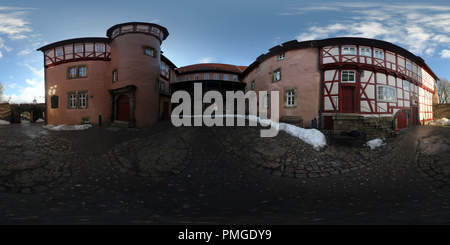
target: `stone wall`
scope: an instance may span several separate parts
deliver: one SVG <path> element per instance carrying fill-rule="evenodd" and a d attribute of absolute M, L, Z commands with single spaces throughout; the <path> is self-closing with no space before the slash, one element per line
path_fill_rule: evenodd
<path fill-rule="evenodd" d="M 441 118 L 445 118 L 449 119 L 450 117 L 450 104 L 436 104 L 438 105 L 433 105 L 433 119 L 436 120 L 437 120 Z"/>
<path fill-rule="evenodd" d="M 8 103 L 0 103 L 0 120 L 4 120 L 9 122 L 11 119 L 11 115 L 10 104 Z"/>
<path fill-rule="evenodd" d="M 344 131 L 346 132 L 355 131 L 361 132 L 366 134 L 368 140 L 380 138 L 387 138 L 397 136 L 394 130 L 393 132 L 392 127 L 387 127 L 383 125 L 377 123 L 377 118 L 364 118 L 364 116 L 352 115 L 339 115 L 333 117 L 334 125 L 334 134 L 339 134 Z M 392 124 L 392 120 L 390 123 L 387 118 L 384 123 Z"/>

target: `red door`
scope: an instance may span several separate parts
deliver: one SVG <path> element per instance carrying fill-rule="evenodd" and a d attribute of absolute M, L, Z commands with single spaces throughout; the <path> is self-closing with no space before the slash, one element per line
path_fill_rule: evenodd
<path fill-rule="evenodd" d="M 165 101 L 163 104 L 163 119 L 165 119 L 169 118 L 169 103 Z"/>
<path fill-rule="evenodd" d="M 118 98 L 117 103 L 117 120 L 124 121 L 128 121 L 130 117 L 130 113 L 129 100 L 128 96 L 124 95 L 122 95 Z"/>
<path fill-rule="evenodd" d="M 398 116 L 397 117 L 397 129 L 402 129 L 407 127 L 407 118 L 406 113 L 402 112 L 399 112 Z"/>
<path fill-rule="evenodd" d="M 417 125 L 418 119 L 417 121 L 418 117 L 418 107 L 412 107 L 411 120 L 411 126 L 413 126 Z"/>
<path fill-rule="evenodd" d="M 341 112 L 344 113 L 351 113 L 355 112 L 355 97 L 354 95 L 355 87 L 345 86 L 343 86 L 341 90 L 342 90 L 341 103 Z"/>

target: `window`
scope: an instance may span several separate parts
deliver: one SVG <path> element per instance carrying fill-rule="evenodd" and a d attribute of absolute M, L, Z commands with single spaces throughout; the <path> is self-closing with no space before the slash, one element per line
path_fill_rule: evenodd
<path fill-rule="evenodd" d="M 87 124 L 91 122 L 90 117 L 82 117 L 82 122 L 83 124 Z"/>
<path fill-rule="evenodd" d="M 214 80 L 218 80 L 219 78 L 219 74 L 214 74 Z"/>
<path fill-rule="evenodd" d="M 118 70 L 117 69 L 113 71 L 112 78 L 112 82 L 114 83 L 118 82 Z"/>
<path fill-rule="evenodd" d="M 105 52 L 105 44 L 95 44 L 95 51 L 98 52 Z"/>
<path fill-rule="evenodd" d="M 85 78 L 88 76 L 88 67 L 85 65 L 81 65 L 83 66 L 73 66 L 68 68 L 68 74 L 67 72 L 68 78 L 68 79 Z"/>
<path fill-rule="evenodd" d="M 295 92 L 293 91 L 288 91 L 287 94 L 287 106 L 294 106 L 295 96 Z"/>
<path fill-rule="evenodd" d="M 190 75 L 186 75 L 185 77 L 185 81 L 190 81 Z"/>
<path fill-rule="evenodd" d="M 209 74 L 204 74 L 204 80 L 209 80 Z"/>
<path fill-rule="evenodd" d="M 75 45 L 74 49 L 76 53 L 82 53 L 83 51 L 83 45 Z"/>
<path fill-rule="evenodd" d="M 355 83 L 355 71 L 342 71 L 341 74 L 341 82 L 348 83 Z"/>
<path fill-rule="evenodd" d="M 152 27 L 151 30 L 152 33 L 158 35 L 159 37 L 160 30 L 158 28 Z"/>
<path fill-rule="evenodd" d="M 63 49 L 61 48 L 55 50 L 55 55 L 58 56 L 62 56 L 63 54 Z"/>
<path fill-rule="evenodd" d="M 374 57 L 380 59 L 384 59 L 384 52 L 380 50 L 374 50 Z"/>
<path fill-rule="evenodd" d="M 356 55 L 356 47 L 342 47 L 342 55 Z"/>
<path fill-rule="evenodd" d="M 412 63 L 408 61 L 406 61 L 406 69 L 411 71 L 412 69 Z"/>
<path fill-rule="evenodd" d="M 371 49 L 369 48 L 360 48 L 360 55 L 363 56 L 367 56 L 371 57 L 372 56 L 371 51 Z"/>
<path fill-rule="evenodd" d="M 391 102 L 397 102 L 396 93 L 396 89 L 388 86 L 378 85 L 377 90 L 377 99 L 378 101 Z"/>
<path fill-rule="evenodd" d="M 194 76 L 194 80 L 199 80 L 199 74 L 195 74 Z"/>
<path fill-rule="evenodd" d="M 51 108 L 54 109 L 58 108 L 59 98 L 57 95 L 53 95 L 51 98 Z"/>
<path fill-rule="evenodd" d="M 236 82 L 238 81 L 238 77 L 237 76 L 233 76 L 233 81 Z"/>
<path fill-rule="evenodd" d="M 79 108 L 86 108 L 86 94 L 84 93 L 80 93 L 78 96 Z"/>
<path fill-rule="evenodd" d="M 285 57 L 285 53 L 282 53 L 278 55 L 278 60 L 281 60 L 285 59 L 286 55 Z"/>
<path fill-rule="evenodd" d="M 251 90 L 254 90 L 255 88 L 255 83 L 254 79 L 251 83 Z"/>
<path fill-rule="evenodd" d="M 277 68 L 279 69 L 274 70 L 273 75 L 273 80 L 271 81 L 276 82 L 281 80 L 281 68 Z"/>
<path fill-rule="evenodd" d="M 408 81 L 404 80 L 403 81 L 403 90 L 408 91 L 409 91 L 410 87 L 410 83 Z"/>
<path fill-rule="evenodd" d="M 76 108 L 76 94 L 69 94 L 69 108 Z"/>
<path fill-rule="evenodd" d="M 87 77 L 86 69 L 85 65 L 84 67 L 79 67 L 78 70 L 78 77 L 83 78 Z"/>
<path fill-rule="evenodd" d="M 73 68 L 69 68 L 69 79 L 77 78 L 77 68 L 75 67 L 71 67 Z"/>
<path fill-rule="evenodd" d="M 223 80 L 228 81 L 228 75 L 224 74 L 226 75 L 223 75 Z"/>
<path fill-rule="evenodd" d="M 149 56 L 156 57 L 156 54 L 155 49 L 152 48 L 147 46 L 143 46 L 143 50 L 144 54 L 148 55 Z"/>

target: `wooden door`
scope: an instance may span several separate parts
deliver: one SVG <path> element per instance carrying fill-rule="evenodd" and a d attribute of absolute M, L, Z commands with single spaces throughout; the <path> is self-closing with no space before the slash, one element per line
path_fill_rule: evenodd
<path fill-rule="evenodd" d="M 411 114 L 411 126 L 414 126 L 418 124 L 418 107 L 412 107 Z"/>
<path fill-rule="evenodd" d="M 120 95 L 120 96 L 117 100 L 117 120 L 122 121 L 129 121 L 130 115 L 129 99 L 128 96 L 124 95 Z"/>
<path fill-rule="evenodd" d="M 341 112 L 344 113 L 351 113 L 355 112 L 355 87 L 348 86 L 344 86 L 340 89 L 342 90 L 341 103 Z"/>
<path fill-rule="evenodd" d="M 406 113 L 403 112 L 399 112 L 397 118 L 397 129 L 402 129 L 407 127 L 407 118 Z"/>
<path fill-rule="evenodd" d="M 165 119 L 169 118 L 169 103 L 165 101 L 163 103 L 163 119 Z"/>

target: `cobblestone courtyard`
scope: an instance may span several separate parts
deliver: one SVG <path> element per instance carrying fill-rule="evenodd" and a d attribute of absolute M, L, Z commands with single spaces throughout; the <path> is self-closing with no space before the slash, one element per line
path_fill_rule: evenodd
<path fill-rule="evenodd" d="M 327 146 L 317 151 L 311 146 L 283 131 L 273 138 L 260 138 L 260 127 L 174 127 L 167 121 L 150 127 L 112 131 L 106 127 L 75 131 L 52 131 L 42 128 L 42 124 L 6 125 L 0 127 L 0 223 L 29 222 L 43 223 L 112 222 L 123 223 L 138 222 L 175 223 L 179 222 L 244 223 L 333 223 L 337 224 L 360 223 L 448 223 L 450 215 L 448 200 L 450 189 L 450 126 L 418 126 L 405 130 L 395 138 L 386 140 L 384 145 L 372 150 L 368 147 L 343 145 Z"/>

